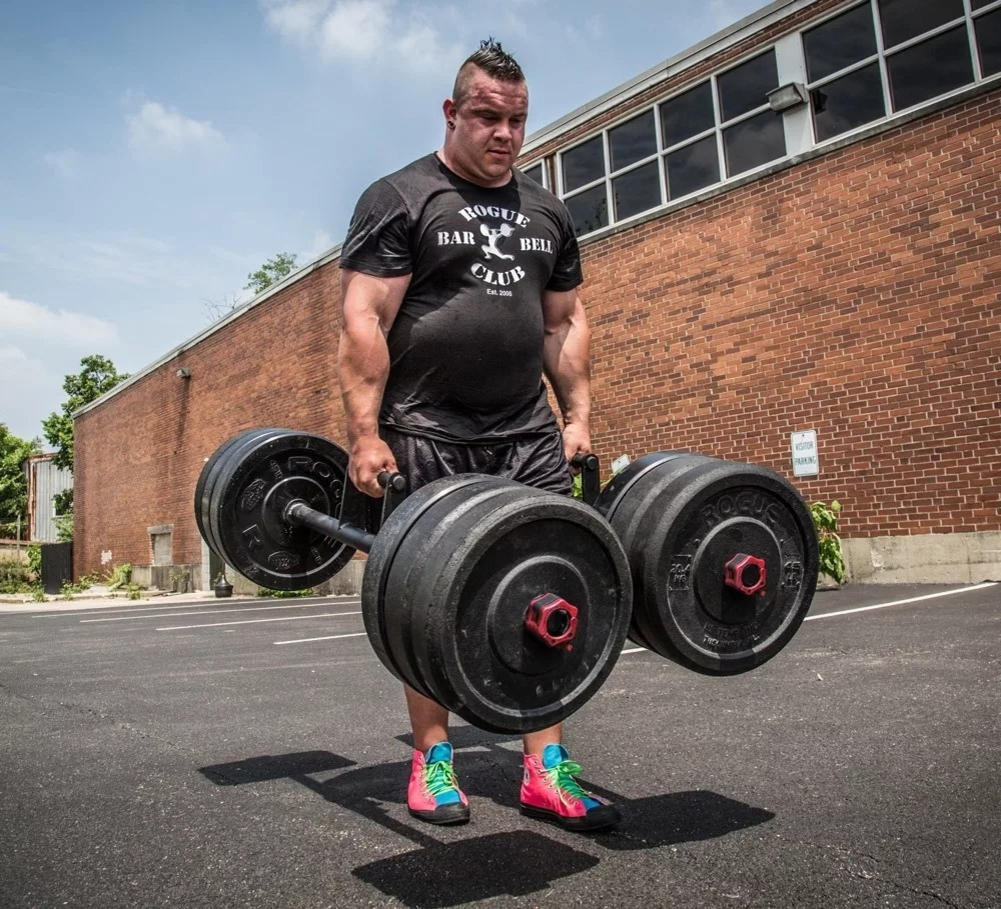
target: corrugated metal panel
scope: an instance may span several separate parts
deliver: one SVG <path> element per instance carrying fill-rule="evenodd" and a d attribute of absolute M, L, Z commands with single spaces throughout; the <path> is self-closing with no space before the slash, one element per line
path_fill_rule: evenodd
<path fill-rule="evenodd" d="M 36 542 L 55 542 L 57 538 L 54 507 L 52 499 L 57 494 L 73 487 L 73 479 L 71 471 L 56 467 L 52 460 L 53 455 L 32 456 L 28 463 L 30 540 Z"/>

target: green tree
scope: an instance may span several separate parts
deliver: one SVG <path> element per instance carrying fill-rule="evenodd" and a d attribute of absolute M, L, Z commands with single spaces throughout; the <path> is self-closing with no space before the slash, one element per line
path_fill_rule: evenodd
<path fill-rule="evenodd" d="M 61 413 L 52 413 L 42 424 L 46 440 L 57 449 L 54 461 L 56 466 L 72 470 L 74 449 L 73 442 L 73 412 L 91 402 L 128 378 L 128 374 L 119 374 L 111 360 L 99 355 L 89 355 L 81 360 L 81 372 L 66 376 L 62 387 L 69 397 L 61 406 Z"/>
<path fill-rule="evenodd" d="M 39 440 L 26 441 L 12 434 L 4 423 L 0 423 L 0 537 L 14 537 L 20 517 L 22 530 L 26 532 L 27 504 L 27 479 L 24 465 L 29 456 L 40 451 Z"/>
<path fill-rule="evenodd" d="M 267 261 L 256 271 L 248 274 L 248 282 L 243 288 L 252 290 L 257 296 L 273 284 L 293 271 L 296 266 L 297 255 L 282 252 Z"/>

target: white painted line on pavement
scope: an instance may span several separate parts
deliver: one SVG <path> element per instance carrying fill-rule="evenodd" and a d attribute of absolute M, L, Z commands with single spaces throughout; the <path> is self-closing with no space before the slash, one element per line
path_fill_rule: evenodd
<path fill-rule="evenodd" d="M 78 610 L 71 612 L 52 612 L 33 615 L 32 618 L 75 617 L 93 615 L 107 615 L 113 611 L 115 615 L 125 615 L 129 613 L 146 613 L 165 610 L 178 610 L 177 614 L 181 614 L 179 610 L 192 609 L 205 605 L 199 602 L 190 602 L 185 604 L 167 605 L 157 605 L 127 609 L 112 605 L 91 611 Z M 361 601 L 358 597 L 331 598 L 326 602 L 320 603 L 314 602 L 306 605 L 359 605 Z M 89 610 L 94 607 L 83 607 Z"/>
<path fill-rule="evenodd" d="M 621 655 L 636 653 L 641 652 L 646 652 L 647 648 L 641 647 L 626 649 L 621 651 Z"/>
<path fill-rule="evenodd" d="M 300 620 L 333 617 L 337 618 L 362 614 L 361 611 L 343 613 L 323 614 L 311 616 L 296 616 L 229 622 L 197 624 L 192 625 L 160 627 L 154 630 L 159 631 L 187 630 L 191 629 L 262 623 L 277 622 L 286 622 Z"/>
<path fill-rule="evenodd" d="M 903 599 L 885 603 L 866 606 L 820 614 L 807 616 L 804 621 L 828 618 L 868 611 L 887 608 L 895 606 L 930 600 L 951 595 L 976 591 L 996 586 L 996 582 L 988 582 L 982 584 Z"/>
<path fill-rule="evenodd" d="M 367 632 L 360 632 L 358 633 L 352 633 L 328 636 L 273 642 L 276 645 L 285 645 L 321 641 L 355 637 L 362 636 L 367 636 Z"/>
<path fill-rule="evenodd" d="M 105 618 L 81 620 L 80 624 L 89 623 L 111 622 L 142 619 L 151 619 L 168 618 L 238 612 L 296 609 L 302 609 L 328 606 L 330 604 L 314 603 L 299 603 L 293 604 L 205 610 L 189 612 L 167 613 L 120 616 Z"/>

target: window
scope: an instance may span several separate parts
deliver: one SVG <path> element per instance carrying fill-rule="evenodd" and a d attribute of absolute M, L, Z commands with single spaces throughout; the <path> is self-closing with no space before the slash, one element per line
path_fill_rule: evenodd
<path fill-rule="evenodd" d="M 715 132 L 715 117 L 711 81 L 707 81 L 661 104 L 659 110 L 664 148 L 672 149 L 665 156 L 667 199 L 677 199 L 720 181 L 719 151 Z M 681 147 L 675 146 L 694 139 Z M 713 131 L 706 137 L 707 131 Z"/>
<path fill-rule="evenodd" d="M 536 182 L 540 185 L 545 186 L 544 169 L 543 163 L 541 161 L 523 170 L 523 173 L 528 177 Z"/>
<path fill-rule="evenodd" d="M 889 49 L 963 16 L 963 0 L 878 0 L 879 14 L 882 27 L 884 46 Z"/>
<path fill-rule="evenodd" d="M 976 19 L 976 36 L 980 59 L 980 65 L 984 77 L 1001 73 L 1001 7 Z"/>
<path fill-rule="evenodd" d="M 870 5 L 866 4 L 855 8 L 804 33 L 803 40 L 809 81 L 814 82 L 827 78 L 853 64 L 876 56 L 877 49 L 874 25 Z"/>
<path fill-rule="evenodd" d="M 562 167 L 563 187 L 565 191 L 572 191 L 603 177 L 605 172 L 603 145 L 603 137 L 599 135 L 578 146 L 563 153 L 562 158 Z"/>
<path fill-rule="evenodd" d="M 653 161 L 616 178 L 612 182 L 616 221 L 625 219 L 653 208 L 661 204 L 661 191 L 658 162 Z"/>
<path fill-rule="evenodd" d="M 715 124 L 711 82 L 707 81 L 661 104 L 660 111 L 664 147 L 670 147 L 714 128 Z"/>
<path fill-rule="evenodd" d="M 873 63 L 827 83 L 822 87 L 810 92 L 816 141 L 823 141 L 867 124 L 884 117 L 886 113 L 882 87 L 882 80 L 878 63 Z"/>
<path fill-rule="evenodd" d="M 153 566 L 167 566 L 173 564 L 172 553 L 172 524 L 147 527 L 150 538 Z"/>
<path fill-rule="evenodd" d="M 715 133 L 707 138 L 694 142 L 666 155 L 665 159 L 666 179 L 669 199 L 681 198 L 720 181 L 719 156 L 716 138 Z"/>
<path fill-rule="evenodd" d="M 786 150 L 783 124 L 781 118 L 769 109 L 724 131 L 724 144 L 728 176 L 735 176 L 784 156 Z"/>
<path fill-rule="evenodd" d="M 973 81 L 973 74 L 966 26 L 960 26 L 887 57 L 887 66 L 893 110 L 902 110 L 951 91 Z"/>
<path fill-rule="evenodd" d="M 819 143 L 886 117 L 888 112 L 903 111 L 968 85 L 977 79 L 971 54 L 970 22 L 962 0 L 870 0 L 803 32 L 803 49 L 810 86 L 810 98 L 815 138 Z M 995 9 L 972 19 L 973 35 L 983 78 L 999 71 L 997 0 L 971 0 L 972 11 L 991 6 Z"/>
<path fill-rule="evenodd" d="M 861 0 L 806 28 L 799 35 L 780 39 L 780 53 L 771 47 L 699 82 L 556 154 L 557 191 L 568 207 L 579 236 L 640 215 L 785 158 L 787 121 L 797 154 L 817 143 L 829 141 L 987 78 L 1001 74 L 1001 0 Z M 768 94 L 781 85 L 806 77 L 810 106 L 776 114 L 768 104 Z M 814 129 L 811 139 L 788 117 L 809 117 Z M 541 161 L 525 172 L 541 182 L 548 179 Z"/>
<path fill-rule="evenodd" d="M 722 174 L 733 177 L 786 155 L 783 120 L 768 108 L 767 93 L 778 86 L 775 52 L 771 49 L 650 108 L 559 154 L 562 196 L 571 212 L 579 236 L 635 216 L 719 182 Z"/>
<path fill-rule="evenodd" d="M 572 217 L 577 236 L 598 230 L 609 225 L 605 185 L 603 183 L 568 199 L 566 203 Z"/>
<path fill-rule="evenodd" d="M 653 111 L 650 110 L 609 131 L 609 143 L 612 171 L 619 170 L 657 153 L 658 150 Z"/>
<path fill-rule="evenodd" d="M 721 75 L 718 79 L 718 86 L 722 119 L 729 120 L 767 105 L 767 93 L 779 85 L 774 51 L 768 51 Z"/>

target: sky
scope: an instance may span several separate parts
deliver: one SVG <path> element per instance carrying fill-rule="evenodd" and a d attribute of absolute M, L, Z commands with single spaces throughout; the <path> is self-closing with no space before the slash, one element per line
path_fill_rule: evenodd
<path fill-rule="evenodd" d="M 529 135 L 765 6 L 767 0 L 657 0 L 613 3 L 594 0 L 456 0 L 452 3 L 362 0 L 4 0 L 0 4 L 0 421 L 22 439 L 43 438 L 42 421 L 67 399 L 61 384 L 91 353 L 109 357 L 119 372 L 136 373 L 204 330 L 234 303 L 245 302 L 248 274 L 279 252 L 295 253 L 302 266 L 341 243 L 357 197 L 371 182 L 440 147 L 443 131 L 441 102 L 449 95 L 456 68 L 484 37 L 493 36 L 518 59 L 529 81 Z"/>

